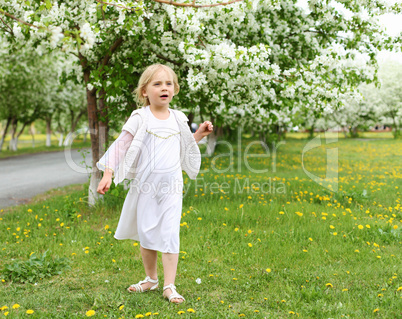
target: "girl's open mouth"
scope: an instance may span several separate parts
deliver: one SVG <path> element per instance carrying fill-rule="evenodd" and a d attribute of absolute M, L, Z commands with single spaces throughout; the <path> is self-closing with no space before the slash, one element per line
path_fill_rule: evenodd
<path fill-rule="evenodd" d="M 163 98 L 168 98 L 168 95 L 166 94 L 164 94 L 159 97 Z"/>

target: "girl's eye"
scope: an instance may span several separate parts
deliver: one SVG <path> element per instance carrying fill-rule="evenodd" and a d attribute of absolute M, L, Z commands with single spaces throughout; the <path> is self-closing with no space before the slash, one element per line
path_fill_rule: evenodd
<path fill-rule="evenodd" d="M 155 85 L 159 85 L 159 83 L 155 83 L 154 85 L 157 86 Z"/>
<path fill-rule="evenodd" d="M 169 82 L 166 84 L 169 85 L 169 86 L 173 84 Z"/>

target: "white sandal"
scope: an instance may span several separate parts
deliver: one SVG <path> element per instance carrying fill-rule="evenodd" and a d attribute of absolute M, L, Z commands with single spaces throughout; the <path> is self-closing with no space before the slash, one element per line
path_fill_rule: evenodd
<path fill-rule="evenodd" d="M 155 280 L 150 278 L 148 275 L 144 280 L 139 282 L 136 284 L 130 285 L 130 287 L 126 289 L 130 292 L 138 292 L 142 293 L 143 292 L 156 290 L 158 287 L 158 279 Z M 143 288 L 141 285 L 149 282 L 155 284 L 151 287 L 145 290 L 143 290 Z M 128 289 L 130 288 L 135 288 L 135 291 Z"/>
<path fill-rule="evenodd" d="M 169 297 L 165 296 L 164 297 L 169 300 L 170 303 L 171 301 L 171 300 L 176 298 L 179 299 L 183 299 L 183 303 L 185 300 L 185 298 L 179 294 L 178 294 L 176 290 L 176 286 L 172 284 L 170 284 L 168 285 L 163 287 L 163 291 L 165 291 L 167 289 L 171 289 L 172 293 Z"/>

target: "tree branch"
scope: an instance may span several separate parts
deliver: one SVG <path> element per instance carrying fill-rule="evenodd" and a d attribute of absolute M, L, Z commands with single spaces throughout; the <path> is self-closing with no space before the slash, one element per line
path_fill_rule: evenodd
<path fill-rule="evenodd" d="M 170 59 L 159 54 L 154 53 L 156 54 L 155 55 L 159 58 L 163 60 L 171 63 L 175 65 L 180 66 L 183 64 L 176 61 Z"/>
<path fill-rule="evenodd" d="M 9 28 L 10 29 L 10 33 L 14 36 L 14 34 L 12 29 L 0 16 L 0 20 L 4 23 L 3 24 Z"/>
<path fill-rule="evenodd" d="M 108 64 L 109 61 L 112 55 L 123 42 L 124 41 L 122 37 L 119 37 L 113 44 L 108 51 L 108 52 L 103 59 L 101 63 L 102 67 Z"/>
<path fill-rule="evenodd" d="M 207 7 L 213 7 L 223 5 L 227 5 L 238 2 L 242 2 L 244 0 L 232 0 L 227 2 L 211 4 L 201 5 L 197 5 L 195 0 L 191 3 L 184 3 L 176 2 L 172 0 L 152 0 L 152 1 L 171 5 L 175 6 L 188 7 L 200 8 Z M 96 0 L 97 2 L 102 4 L 107 5 L 113 6 L 131 11 L 135 10 L 135 8 L 126 7 L 121 5 L 105 2 L 101 0 Z"/>
<path fill-rule="evenodd" d="M 36 26 L 32 24 L 26 22 L 16 17 L 5 11 L 0 9 L 0 13 L 4 14 L 4 15 L 9 17 L 23 24 L 28 26 L 37 28 L 38 29 L 47 29 L 44 27 Z"/>

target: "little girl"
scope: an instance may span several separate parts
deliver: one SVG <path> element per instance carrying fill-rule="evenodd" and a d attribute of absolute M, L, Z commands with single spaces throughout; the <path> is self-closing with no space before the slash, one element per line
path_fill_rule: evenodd
<path fill-rule="evenodd" d="M 141 76 L 136 91 L 137 99 L 144 107 L 134 111 L 123 127 L 122 132 L 99 161 L 96 166 L 105 173 L 98 186 L 97 193 L 104 194 L 110 187 L 113 173 L 115 185 L 126 179 L 130 179 L 130 189 L 125 200 L 115 235 L 115 239 L 131 239 L 140 241 L 140 248 L 146 275 L 144 280 L 130 286 L 128 292 L 142 292 L 158 289 L 157 268 L 157 251 L 161 251 L 164 271 L 164 279 L 163 296 L 171 302 L 180 303 L 184 301 L 184 297 L 178 294 L 174 285 L 179 255 L 179 238 L 183 188 L 182 168 L 192 180 L 197 176 L 201 162 L 201 156 L 197 143 L 204 137 L 211 133 L 213 129 L 212 123 L 207 121 L 200 125 L 198 130 L 193 135 L 187 123 L 187 117 L 180 111 L 169 108 L 169 104 L 175 94 L 180 91 L 177 76 L 170 67 L 158 63 L 148 67 Z"/>

